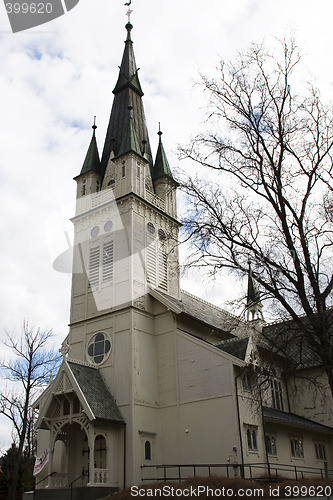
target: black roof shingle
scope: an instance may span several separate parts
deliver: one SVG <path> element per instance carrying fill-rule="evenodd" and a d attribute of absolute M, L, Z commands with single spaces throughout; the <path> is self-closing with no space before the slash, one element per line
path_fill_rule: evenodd
<path fill-rule="evenodd" d="M 117 406 L 102 377 L 99 371 L 95 368 L 75 363 L 72 361 L 68 361 L 68 365 L 80 388 L 95 418 L 98 419 L 106 420 L 117 423 L 124 424 L 124 421 Z"/>

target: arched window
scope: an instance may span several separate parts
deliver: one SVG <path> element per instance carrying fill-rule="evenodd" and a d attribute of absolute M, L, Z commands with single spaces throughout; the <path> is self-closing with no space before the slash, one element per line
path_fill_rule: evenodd
<path fill-rule="evenodd" d="M 151 460 L 151 445 L 150 441 L 146 440 L 145 443 L 145 460 Z"/>
<path fill-rule="evenodd" d="M 106 469 L 106 441 L 104 436 L 100 435 L 99 435 L 95 437 L 94 456 L 95 468 Z"/>

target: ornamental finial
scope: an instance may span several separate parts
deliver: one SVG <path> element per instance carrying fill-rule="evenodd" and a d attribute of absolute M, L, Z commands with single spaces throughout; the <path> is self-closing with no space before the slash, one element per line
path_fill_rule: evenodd
<path fill-rule="evenodd" d="M 127 2 L 123 5 L 128 6 L 128 10 L 126 14 L 128 17 L 128 24 L 132 24 L 130 22 L 130 16 L 133 11 L 132 11 L 130 7 L 131 3 L 132 0 L 129 0 L 129 2 Z"/>

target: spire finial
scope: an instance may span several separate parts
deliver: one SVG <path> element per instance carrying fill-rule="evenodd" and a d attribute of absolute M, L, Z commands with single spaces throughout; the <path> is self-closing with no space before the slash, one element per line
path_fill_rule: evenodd
<path fill-rule="evenodd" d="M 93 135 L 95 135 L 95 130 L 97 129 L 96 122 L 96 114 L 94 117 L 94 122 L 92 127 L 93 131 Z"/>
<path fill-rule="evenodd" d="M 132 0 L 130 0 L 123 5 L 128 6 L 128 9 L 126 14 L 128 17 L 128 22 L 126 26 L 126 28 L 128 29 L 127 27 L 130 26 L 132 27 L 130 20 L 130 16 L 133 11 L 132 11 L 130 7 L 131 3 Z M 130 31 L 131 27 L 129 30 Z"/>
<path fill-rule="evenodd" d="M 160 125 L 160 121 L 159 124 L 159 130 L 157 134 L 159 135 L 159 141 L 161 141 L 161 137 L 163 133 L 162 133 Z"/>

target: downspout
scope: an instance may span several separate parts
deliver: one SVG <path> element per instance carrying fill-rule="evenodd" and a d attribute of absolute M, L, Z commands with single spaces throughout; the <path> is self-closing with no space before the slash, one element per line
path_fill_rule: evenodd
<path fill-rule="evenodd" d="M 123 487 L 125 490 L 126 486 L 126 422 L 124 425 L 124 441 L 123 439 L 124 445 L 124 449 L 123 453 L 124 457 L 123 472 Z"/>
<path fill-rule="evenodd" d="M 235 378 L 235 382 L 236 400 L 237 416 L 239 432 L 240 445 L 241 459 L 241 468 L 240 470 L 241 474 L 241 478 L 244 478 L 244 455 L 243 451 L 242 434 L 240 417 L 240 413 L 238 397 L 239 397 L 238 392 L 238 381 L 237 379 L 244 373 L 244 369 L 240 371 L 240 372 Z"/>
<path fill-rule="evenodd" d="M 265 456 L 266 458 L 267 467 L 270 483 L 271 481 L 271 472 L 269 459 L 267 450 L 266 439 L 265 425 L 264 418 L 263 410 L 262 397 L 261 388 L 262 384 L 266 382 L 266 379 L 259 384 L 259 393 L 261 410 L 262 424 L 263 433 L 264 441 Z"/>

